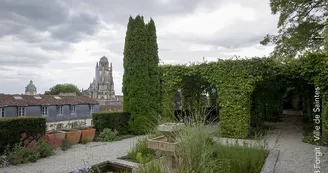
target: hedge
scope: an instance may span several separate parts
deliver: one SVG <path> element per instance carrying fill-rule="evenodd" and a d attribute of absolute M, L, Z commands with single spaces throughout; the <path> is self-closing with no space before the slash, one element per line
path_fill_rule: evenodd
<path fill-rule="evenodd" d="M 109 128 L 113 130 L 116 129 L 119 133 L 121 135 L 128 134 L 129 132 L 129 127 L 128 123 L 130 118 L 130 113 L 126 112 L 100 112 L 96 113 L 93 113 L 92 117 L 92 121 L 94 126 L 98 132 L 100 132 L 105 128 Z"/>
<path fill-rule="evenodd" d="M 28 136 L 34 136 L 34 137 L 39 133 L 43 135 L 45 134 L 46 128 L 46 120 L 44 117 L 37 116 L 33 117 L 25 117 L 5 118 L 1 118 L 0 121 L 0 153 L 3 153 L 8 144 L 11 147 L 16 143 L 20 142 L 21 137 L 21 133 L 26 132 Z"/>

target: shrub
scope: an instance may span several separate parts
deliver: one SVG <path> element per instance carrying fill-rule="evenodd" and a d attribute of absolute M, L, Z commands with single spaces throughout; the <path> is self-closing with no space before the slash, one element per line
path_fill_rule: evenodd
<path fill-rule="evenodd" d="M 226 146 L 219 143 L 211 139 L 204 126 L 200 125 L 194 126 L 188 126 L 182 129 L 178 134 L 181 141 L 177 148 L 177 154 L 180 162 L 179 171 L 184 172 L 235 172 L 252 173 L 256 173 L 260 172 L 268 152 L 265 149 L 265 145 L 262 146 L 261 143 L 248 146 L 248 147 L 243 146 L 239 146 L 238 143 Z"/>
<path fill-rule="evenodd" d="M 53 148 L 50 143 L 49 138 L 45 137 L 46 136 L 41 137 L 41 134 L 39 134 L 35 137 L 29 136 L 28 138 L 26 133 L 22 133 L 21 136 L 20 142 L 15 144 L 11 151 L 9 151 L 8 156 L 8 161 L 12 164 L 14 165 L 21 164 L 29 162 L 35 162 L 39 159 L 42 158 L 47 157 L 53 154 Z"/>
<path fill-rule="evenodd" d="M 129 128 L 128 124 L 130 117 L 130 113 L 124 112 L 102 112 L 98 113 L 93 113 L 92 118 L 92 119 L 94 126 L 98 132 L 102 132 L 105 128 L 116 129 L 119 133 L 121 135 L 128 134 L 129 132 Z"/>
<path fill-rule="evenodd" d="M 98 141 L 102 141 L 107 142 L 115 140 L 117 138 L 118 132 L 117 130 L 112 131 L 111 129 L 107 128 L 106 128 L 99 134 L 98 139 Z"/>
<path fill-rule="evenodd" d="M 137 143 L 128 154 L 129 159 L 134 162 L 141 163 L 139 162 L 146 163 L 154 159 L 155 157 L 155 151 L 149 148 L 148 147 L 148 142 L 147 138 L 140 138 Z"/>
<path fill-rule="evenodd" d="M 21 137 L 20 134 L 24 132 L 25 132 L 35 138 L 38 133 L 39 133 L 44 136 L 46 129 L 46 119 L 43 117 L 17 117 L 15 118 L 4 118 L 0 119 L 0 154 L 3 153 L 3 152 L 8 145 L 11 147 L 20 142 Z"/>
<path fill-rule="evenodd" d="M 53 147 L 50 142 L 51 141 L 45 140 L 38 140 L 37 144 L 39 147 L 40 157 L 43 158 L 50 156 L 53 154 Z"/>
<path fill-rule="evenodd" d="M 73 144 L 68 140 L 66 139 L 65 138 L 60 146 L 63 151 L 65 151 L 72 147 Z"/>

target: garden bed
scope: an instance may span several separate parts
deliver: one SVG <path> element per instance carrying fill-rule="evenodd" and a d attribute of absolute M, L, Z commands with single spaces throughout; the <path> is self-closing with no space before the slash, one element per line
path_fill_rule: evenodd
<path fill-rule="evenodd" d="M 116 162 L 110 161 L 106 161 L 101 163 L 93 165 L 94 166 L 78 168 L 77 170 L 70 172 L 71 173 L 80 172 L 78 171 L 82 172 L 82 170 L 89 171 L 90 173 L 91 169 L 94 173 L 109 173 L 107 172 L 116 173 L 131 173 L 133 169 L 134 168 L 128 165 Z"/>

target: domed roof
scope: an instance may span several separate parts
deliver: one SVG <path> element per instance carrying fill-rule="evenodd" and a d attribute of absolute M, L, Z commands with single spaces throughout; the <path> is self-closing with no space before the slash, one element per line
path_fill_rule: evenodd
<path fill-rule="evenodd" d="M 28 85 L 27 84 L 26 91 L 36 91 L 36 89 L 35 84 L 34 86 L 32 79 Z"/>
<path fill-rule="evenodd" d="M 108 59 L 104 56 L 99 60 L 102 62 L 108 62 Z"/>

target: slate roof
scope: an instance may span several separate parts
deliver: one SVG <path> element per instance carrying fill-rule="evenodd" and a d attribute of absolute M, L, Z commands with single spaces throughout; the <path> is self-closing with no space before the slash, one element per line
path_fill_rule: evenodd
<path fill-rule="evenodd" d="M 9 106 L 18 106 L 39 105 L 55 105 L 76 104 L 98 104 L 96 100 L 91 98 L 87 96 L 63 96 L 43 95 L 1 95 L 0 93 L 0 107 Z M 19 96 L 23 99 L 15 99 L 14 96 Z M 37 99 L 34 97 L 38 97 L 38 96 L 42 98 L 41 99 Z M 62 99 L 57 99 L 54 97 L 59 97 Z"/>

